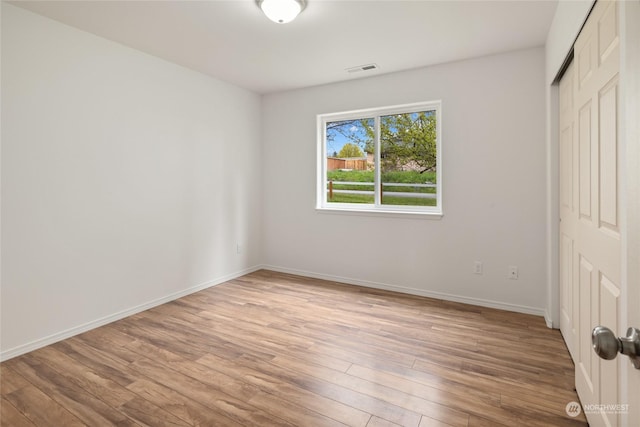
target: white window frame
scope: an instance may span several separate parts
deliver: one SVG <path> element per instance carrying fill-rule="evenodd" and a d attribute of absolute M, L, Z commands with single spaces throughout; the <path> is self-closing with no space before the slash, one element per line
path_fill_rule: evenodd
<path fill-rule="evenodd" d="M 442 203 L 442 114 L 442 101 L 433 101 L 376 108 L 364 109 L 337 113 L 321 114 L 317 115 L 317 176 L 316 209 L 320 212 L 329 212 L 342 213 L 398 215 L 403 216 L 410 215 L 424 217 L 440 218 L 443 214 Z M 422 112 L 423 111 L 435 111 L 436 117 L 436 198 L 437 202 L 436 206 L 416 206 L 382 205 L 378 191 L 380 180 L 380 140 L 379 135 L 380 117 L 390 115 Z M 362 118 L 374 118 L 375 128 L 375 147 L 374 204 L 346 203 L 327 203 L 327 177 L 326 126 L 328 122 L 360 119 Z"/>

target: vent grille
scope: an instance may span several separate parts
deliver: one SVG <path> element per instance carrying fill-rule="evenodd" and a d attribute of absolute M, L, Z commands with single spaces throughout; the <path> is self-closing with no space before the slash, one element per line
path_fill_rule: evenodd
<path fill-rule="evenodd" d="M 349 73 L 355 73 L 365 71 L 370 71 L 375 70 L 379 68 L 377 64 L 368 64 L 354 67 L 348 68 L 345 70 Z"/>

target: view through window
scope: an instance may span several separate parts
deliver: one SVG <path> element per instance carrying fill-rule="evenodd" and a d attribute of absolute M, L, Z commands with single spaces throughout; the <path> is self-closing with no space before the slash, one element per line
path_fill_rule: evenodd
<path fill-rule="evenodd" d="M 441 213 L 440 160 L 440 102 L 418 104 L 318 116 L 321 129 L 322 175 L 319 179 L 319 208 L 342 208 L 354 210 L 384 210 Z"/>

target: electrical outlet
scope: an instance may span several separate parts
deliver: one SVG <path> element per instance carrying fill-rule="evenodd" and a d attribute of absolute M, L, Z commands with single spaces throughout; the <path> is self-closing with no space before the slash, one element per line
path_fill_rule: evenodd
<path fill-rule="evenodd" d="M 236 251 L 237 249 L 237 254 L 242 254 L 243 250 L 243 246 L 242 245 L 238 243 L 237 246 Z"/>
<path fill-rule="evenodd" d="M 508 271 L 508 278 L 512 280 L 517 280 L 518 278 L 518 267 L 516 266 L 509 266 Z"/>
<path fill-rule="evenodd" d="M 474 264 L 474 274 L 482 275 L 483 273 L 483 265 L 481 261 L 475 261 Z"/>

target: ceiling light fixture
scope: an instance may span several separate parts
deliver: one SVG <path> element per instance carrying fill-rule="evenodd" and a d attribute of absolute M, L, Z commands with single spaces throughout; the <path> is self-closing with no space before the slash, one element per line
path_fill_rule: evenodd
<path fill-rule="evenodd" d="M 281 24 L 290 22 L 296 18 L 299 13 L 303 10 L 306 5 L 305 0 L 256 0 L 259 6 L 267 17 L 274 22 Z"/>

